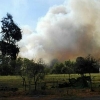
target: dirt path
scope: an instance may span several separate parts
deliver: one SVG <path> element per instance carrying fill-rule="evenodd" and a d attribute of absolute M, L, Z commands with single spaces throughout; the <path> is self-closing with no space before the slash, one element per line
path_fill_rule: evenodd
<path fill-rule="evenodd" d="M 100 96 L 96 96 L 92 97 L 87 97 L 75 99 L 76 100 L 100 100 Z"/>
<path fill-rule="evenodd" d="M 36 96 L 38 97 L 19 97 L 5 98 L 0 98 L 0 100 L 100 100 L 100 96 L 89 97 L 77 98 L 59 98 L 51 96 L 42 96 L 44 97 L 40 96 Z"/>

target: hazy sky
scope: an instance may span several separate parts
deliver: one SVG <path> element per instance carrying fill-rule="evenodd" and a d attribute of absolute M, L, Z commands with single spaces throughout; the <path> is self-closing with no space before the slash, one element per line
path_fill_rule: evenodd
<path fill-rule="evenodd" d="M 100 58 L 100 0 L 0 0 L 0 18 L 5 17 L 7 12 L 11 14 L 12 14 L 13 17 L 15 22 L 19 25 L 23 32 L 22 34 L 23 36 L 22 40 L 19 43 L 20 51 L 19 56 L 23 57 L 27 57 L 31 59 L 37 58 L 41 58 L 45 59 L 48 63 L 51 59 L 56 58 L 62 61 L 66 60 L 67 59 L 74 59 L 78 56 L 85 56 L 89 54 L 90 54 L 96 57 Z"/>
<path fill-rule="evenodd" d="M 55 5 L 64 4 L 62 3 L 66 0 L 0 0 L 0 19 L 5 16 L 6 16 L 6 14 L 7 12 L 11 14 L 12 14 L 13 17 L 16 23 L 21 26 L 22 25 L 28 25 L 33 28 L 34 28 L 35 30 L 38 19 L 44 16 L 45 16 L 45 15 L 49 9 L 51 7 Z"/>

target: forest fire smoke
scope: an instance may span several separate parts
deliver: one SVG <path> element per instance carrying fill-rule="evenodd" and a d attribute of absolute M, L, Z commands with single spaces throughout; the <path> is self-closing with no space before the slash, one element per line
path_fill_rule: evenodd
<path fill-rule="evenodd" d="M 92 56 L 100 57 L 100 27 L 100 2 L 99 0 L 69 0 L 67 3 L 65 0 L 64 4 L 58 6 L 54 6 L 50 8 L 46 15 L 44 17 L 40 18 L 37 24 L 36 32 L 32 32 L 32 30 L 27 26 L 22 27 L 23 33 L 23 38 L 20 42 L 19 44 L 21 49 L 20 50 L 19 56 L 23 57 L 27 57 L 31 59 L 38 58 L 42 58 L 46 61 L 48 62 L 50 60 L 54 58 L 56 58 L 62 61 L 65 60 L 69 59 L 73 59 L 77 57 L 78 56 L 85 56 L 89 54 L 94 55 Z"/>

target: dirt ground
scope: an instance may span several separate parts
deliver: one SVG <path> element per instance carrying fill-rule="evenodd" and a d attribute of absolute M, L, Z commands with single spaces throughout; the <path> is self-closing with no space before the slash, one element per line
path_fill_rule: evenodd
<path fill-rule="evenodd" d="M 83 97 L 75 98 L 77 97 L 73 98 L 75 97 L 71 98 L 73 97 L 67 97 L 69 98 L 65 97 L 60 98 L 62 97 L 58 98 L 60 97 L 48 96 L 42 96 L 44 97 L 40 96 L 41 97 L 38 96 L 36 97 L 18 97 L 4 98 L 0 98 L 0 100 L 100 100 L 100 96 L 87 97 Z"/>
<path fill-rule="evenodd" d="M 0 100 L 74 100 L 76 99 L 67 98 L 63 98 L 59 97 L 61 98 L 57 97 L 51 97 L 47 96 L 45 97 L 18 97 L 6 98 L 0 98 Z M 77 100 L 78 100 L 78 99 L 77 98 Z"/>
<path fill-rule="evenodd" d="M 96 91 L 92 92 L 88 89 L 81 89 L 83 90 L 79 89 L 79 90 L 74 89 L 70 91 L 66 94 L 66 90 L 65 92 L 63 88 L 61 92 L 61 88 L 59 92 L 58 91 L 56 95 L 56 92 L 55 95 L 49 95 L 51 94 L 47 95 L 39 95 L 41 94 L 37 95 L 33 95 L 29 96 L 30 95 L 26 95 L 23 93 L 24 94 L 19 93 L 21 92 L 15 93 L 12 95 L 11 96 L 10 94 L 12 94 L 12 92 L 10 93 L 9 94 L 10 95 L 9 97 L 8 94 L 8 93 L 4 95 L 4 93 L 1 94 L 0 92 L 1 96 L 3 97 L 0 97 L 0 100 L 100 100 L 100 91 Z M 63 91 L 63 95 L 62 93 Z"/>

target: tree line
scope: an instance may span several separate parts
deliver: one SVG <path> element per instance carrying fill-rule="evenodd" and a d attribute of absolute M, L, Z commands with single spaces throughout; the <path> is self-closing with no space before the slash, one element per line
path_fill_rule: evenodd
<path fill-rule="evenodd" d="M 63 63 L 60 63 L 60 62 L 56 60 L 54 64 L 52 65 L 54 66 L 49 66 L 53 69 L 51 69 L 51 73 L 58 74 L 64 74 L 77 73 L 82 75 L 86 73 L 98 73 L 99 71 L 99 59 L 95 59 L 93 56 L 89 55 L 85 57 L 77 57 L 75 61 L 68 60 Z"/>
<path fill-rule="evenodd" d="M 75 62 L 74 60 L 74 62 L 70 60 L 68 60 L 63 63 L 57 61 L 50 65 L 46 65 L 44 61 L 42 60 L 44 59 L 39 59 L 38 61 L 32 60 L 27 59 L 29 58 L 20 58 L 20 57 L 15 60 L 10 60 L 10 62 L 8 57 L 6 57 L 0 56 L 1 63 L 0 64 L 0 75 L 18 75 L 22 78 L 23 84 L 23 85 L 26 91 L 26 80 L 27 80 L 29 85 L 29 89 L 31 89 L 32 80 L 33 82 L 34 80 L 35 90 L 37 89 L 37 85 L 38 81 L 42 80 L 44 79 L 46 74 L 68 74 L 69 76 L 69 81 L 71 78 L 71 74 L 80 74 L 82 78 L 86 75 L 84 74 L 88 74 L 91 79 L 91 73 L 98 73 L 99 71 L 99 60 L 97 60 L 93 57 L 90 55 L 86 56 L 88 57 L 77 57 Z M 91 83 L 91 80 L 90 81 Z"/>

